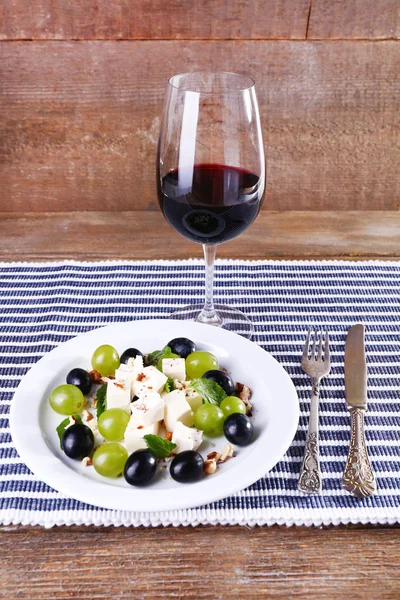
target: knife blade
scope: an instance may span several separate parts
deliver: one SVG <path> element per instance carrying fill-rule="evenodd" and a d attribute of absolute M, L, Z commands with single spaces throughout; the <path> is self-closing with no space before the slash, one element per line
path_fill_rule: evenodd
<path fill-rule="evenodd" d="M 351 431 L 349 452 L 342 480 L 342 488 L 361 499 L 375 494 L 376 488 L 375 477 L 368 456 L 364 431 L 364 416 L 367 406 L 367 368 L 365 348 L 365 327 L 361 323 L 350 328 L 346 341 L 344 370 L 345 374 L 345 393 L 346 401 L 351 417 Z"/>
<path fill-rule="evenodd" d="M 367 405 L 367 366 L 365 352 L 365 327 L 361 324 L 357 324 L 350 328 L 347 337 L 345 351 L 345 394 L 348 407 L 362 407 L 366 409 Z"/>

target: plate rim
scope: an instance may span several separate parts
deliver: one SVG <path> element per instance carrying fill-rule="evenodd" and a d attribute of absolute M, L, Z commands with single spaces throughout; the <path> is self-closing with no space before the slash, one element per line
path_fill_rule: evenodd
<path fill-rule="evenodd" d="M 23 377 L 13 396 L 10 409 L 10 430 L 12 439 L 21 460 L 39 479 L 55 490 L 69 497 L 89 505 L 111 510 L 117 510 L 147 512 L 161 512 L 197 508 L 224 499 L 246 488 L 268 473 L 283 457 L 291 445 L 297 430 L 300 412 L 299 401 L 296 389 L 288 373 L 272 355 L 257 344 L 228 331 L 196 323 L 164 319 L 138 319 L 126 322 L 111 323 L 77 335 L 59 345 L 39 359 Z M 166 490 L 162 489 L 164 497 L 162 503 L 153 496 L 150 509 L 146 498 L 154 488 L 142 488 L 115 486 L 108 482 L 100 482 L 84 476 L 61 461 L 46 444 L 44 435 L 39 422 L 39 410 L 43 400 L 43 387 L 40 393 L 42 399 L 38 400 L 36 426 L 40 432 L 38 449 L 28 447 L 23 435 L 24 427 L 19 423 L 21 418 L 25 427 L 32 427 L 32 423 L 25 423 L 23 419 L 22 400 L 36 372 L 63 351 L 66 345 L 73 345 L 84 336 L 89 337 L 100 335 L 102 331 L 115 330 L 134 326 L 141 328 L 151 326 L 173 327 L 175 331 L 182 327 L 205 332 L 212 335 L 205 336 L 204 342 L 217 344 L 222 338 L 224 342 L 234 341 L 241 346 L 252 347 L 256 353 L 261 352 L 276 371 L 276 375 L 286 384 L 291 412 L 287 417 L 288 425 L 278 457 L 268 461 L 268 457 L 261 463 L 265 468 L 250 469 L 239 477 L 240 486 L 233 482 L 228 472 L 219 474 L 220 485 L 213 486 L 211 478 L 192 484 Z M 110 489 L 117 491 L 116 497 L 108 500 Z M 255 443 L 247 458 L 257 451 L 259 444 Z M 134 501 L 138 498 L 144 500 L 145 506 Z M 171 497 L 173 501 L 165 500 L 166 495 Z M 194 338 L 201 344 L 201 336 Z M 38 450 L 45 451 L 45 457 Z"/>

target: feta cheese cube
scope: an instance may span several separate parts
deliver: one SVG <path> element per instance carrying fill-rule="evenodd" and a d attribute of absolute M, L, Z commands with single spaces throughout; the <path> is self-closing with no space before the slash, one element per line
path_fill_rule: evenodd
<path fill-rule="evenodd" d="M 131 357 L 128 359 L 127 366 L 128 368 L 137 373 L 140 373 L 142 370 L 144 365 L 143 360 L 143 356 L 139 355 L 135 356 L 137 357 Z"/>
<path fill-rule="evenodd" d="M 131 404 L 132 415 L 130 421 L 131 427 L 148 427 L 160 421 L 164 418 L 164 402 L 160 395 L 156 392 L 148 392 L 147 394 L 142 396 L 136 401 Z"/>
<path fill-rule="evenodd" d="M 185 426 L 182 422 L 178 422 L 175 427 L 172 438 L 173 443 L 177 444 L 177 447 L 172 451 L 176 454 L 183 451 L 188 450 L 197 450 L 200 445 L 202 441 L 202 432 L 196 429 Z"/>
<path fill-rule="evenodd" d="M 115 371 L 115 379 L 122 382 L 122 381 L 128 384 L 129 386 L 129 391 L 131 399 L 132 401 L 133 394 L 132 389 L 132 385 L 134 381 L 136 381 L 137 376 L 127 369 L 125 369 L 121 368 L 127 365 L 121 365 L 121 367 Z"/>
<path fill-rule="evenodd" d="M 177 379 L 180 381 L 184 381 L 186 377 L 186 373 L 185 360 L 184 358 L 163 358 L 162 361 L 162 370 L 165 375 L 173 379 Z"/>
<path fill-rule="evenodd" d="M 189 385 L 185 390 L 185 396 L 187 401 L 191 407 L 192 411 L 195 412 L 198 407 L 203 403 L 202 399 L 198 393 L 192 388 Z"/>
<path fill-rule="evenodd" d="M 133 391 L 133 384 L 137 379 L 138 375 L 143 371 L 143 359 L 140 355 L 135 358 L 130 358 L 127 364 L 121 364 L 119 368 L 115 371 L 115 377 L 117 381 L 125 381 L 129 382 L 131 390 L 131 400 L 134 394 Z"/>
<path fill-rule="evenodd" d="M 165 404 L 164 415 L 164 420 L 167 431 L 173 432 L 178 422 L 179 421 L 188 427 L 192 426 L 194 421 L 193 418 L 193 413 L 191 408 L 185 397 L 185 390 L 175 390 L 164 397 Z"/>
<path fill-rule="evenodd" d="M 113 408 L 120 408 L 130 413 L 131 397 L 131 390 L 130 383 L 125 381 L 117 382 L 119 381 L 108 381 L 107 385 L 106 406 L 107 410 Z"/>
<path fill-rule="evenodd" d="M 130 358 L 127 364 L 122 363 L 116 371 L 115 374 L 115 378 L 119 381 L 128 381 L 133 382 L 137 377 L 143 370 L 143 359 L 140 355 L 135 358 Z"/>
<path fill-rule="evenodd" d="M 124 440 L 129 455 L 137 450 L 147 448 L 147 445 L 144 439 L 144 436 L 149 434 L 158 435 L 159 427 L 159 423 L 153 424 L 147 427 L 136 428 L 132 426 L 130 421 L 125 432 Z"/>
<path fill-rule="evenodd" d="M 133 394 L 140 397 L 149 392 L 160 392 L 163 388 L 167 380 L 167 376 L 160 372 L 156 367 L 152 366 L 147 367 L 143 368 L 141 373 L 137 376 L 136 381 L 133 382 L 132 387 Z"/>

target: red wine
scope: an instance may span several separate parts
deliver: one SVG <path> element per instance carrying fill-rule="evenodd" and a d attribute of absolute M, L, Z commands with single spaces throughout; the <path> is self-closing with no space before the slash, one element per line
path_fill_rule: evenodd
<path fill-rule="evenodd" d="M 213 164 L 199 164 L 190 169 L 175 169 L 166 174 L 161 181 L 158 176 L 158 194 L 160 206 L 164 216 L 174 229 L 188 239 L 203 244 L 211 243 L 218 244 L 234 238 L 243 232 L 255 220 L 260 208 L 264 190 L 260 183 L 260 178 L 246 170 L 235 167 Z"/>

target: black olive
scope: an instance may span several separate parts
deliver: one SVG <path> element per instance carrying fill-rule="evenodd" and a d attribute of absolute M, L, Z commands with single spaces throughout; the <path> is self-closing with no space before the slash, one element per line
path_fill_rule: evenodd
<path fill-rule="evenodd" d="M 196 351 L 196 345 L 192 341 L 187 338 L 181 337 L 183 338 L 176 338 L 170 341 L 167 345 L 171 348 L 171 352 L 178 355 L 182 358 L 187 358 L 188 355 Z"/>
<path fill-rule="evenodd" d="M 148 484 L 156 473 L 157 463 L 155 456 L 147 449 L 139 449 L 130 455 L 125 465 L 124 474 L 125 479 L 130 485 L 139 486 L 144 486 Z"/>
<path fill-rule="evenodd" d="M 232 396 L 235 390 L 235 386 L 234 382 L 231 377 L 227 374 L 220 370 L 214 369 L 216 370 L 210 370 L 204 373 L 202 377 L 213 381 L 220 385 L 224 390 L 228 396 Z"/>
<path fill-rule="evenodd" d="M 94 445 L 94 438 L 92 430 L 86 425 L 77 423 L 68 427 L 64 432 L 62 437 L 61 446 L 67 456 L 73 459 L 82 459 L 87 456 L 92 452 Z"/>
<path fill-rule="evenodd" d="M 92 381 L 88 372 L 81 368 L 73 368 L 68 374 L 66 380 L 67 384 L 71 384 L 74 385 L 80 389 L 85 396 L 90 393 L 92 386 Z"/>
<path fill-rule="evenodd" d="M 131 358 L 135 358 L 139 356 L 143 357 L 143 355 L 138 349 L 134 348 L 129 348 L 123 352 L 120 358 L 120 363 L 123 364 L 127 364 L 129 359 Z"/>
<path fill-rule="evenodd" d="M 233 444 L 240 446 L 245 446 L 251 443 L 254 430 L 253 426 L 250 420 L 246 415 L 239 413 L 234 413 L 227 417 L 224 423 L 224 433 L 227 440 Z"/>
<path fill-rule="evenodd" d="M 182 483 L 190 483 L 198 481 L 202 477 L 204 462 L 200 453 L 192 450 L 188 450 L 179 453 L 172 461 L 170 467 L 170 474 L 175 481 Z"/>

